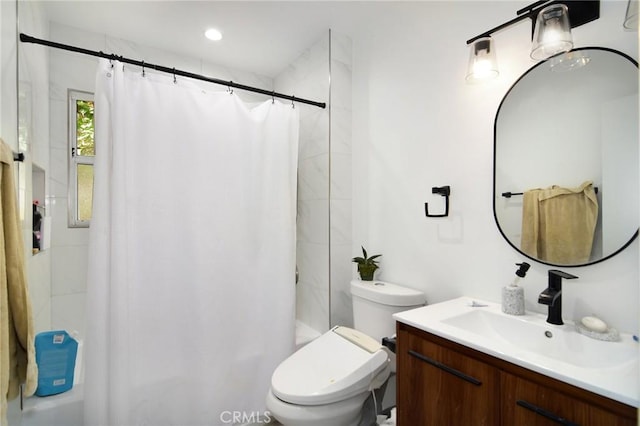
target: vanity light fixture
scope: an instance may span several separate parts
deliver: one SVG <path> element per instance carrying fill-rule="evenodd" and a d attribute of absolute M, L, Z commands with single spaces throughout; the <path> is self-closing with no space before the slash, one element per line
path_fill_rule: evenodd
<path fill-rule="evenodd" d="M 467 44 L 471 46 L 471 57 L 478 56 L 478 52 L 482 53 L 483 49 L 476 45 L 476 42 L 480 42 L 484 39 L 491 39 L 491 35 L 526 19 L 532 19 L 532 45 L 531 58 L 538 60 L 543 60 L 559 53 L 571 50 L 573 46 L 571 34 L 571 29 L 600 18 L 600 0 L 542 0 L 531 4 L 517 11 L 516 17 L 492 29 L 467 40 Z M 470 59 L 467 80 L 475 80 L 469 76 L 475 74 Z M 495 57 L 495 50 L 492 42 L 489 42 L 490 54 Z M 497 64 L 494 68 L 497 76 Z"/>
<path fill-rule="evenodd" d="M 473 42 L 471 47 L 468 68 L 468 72 L 466 78 L 467 81 L 472 82 L 494 78 L 499 74 L 493 40 L 491 37 L 483 37 Z"/>

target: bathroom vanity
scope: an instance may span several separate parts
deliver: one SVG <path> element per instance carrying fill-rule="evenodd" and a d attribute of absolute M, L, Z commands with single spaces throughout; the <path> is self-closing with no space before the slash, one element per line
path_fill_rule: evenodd
<path fill-rule="evenodd" d="M 574 354 L 566 354 L 576 357 L 577 366 L 560 359 L 551 359 L 558 346 L 567 343 L 578 350 L 594 351 L 586 337 L 575 333 L 571 325 L 561 327 L 549 326 L 546 331 L 556 335 L 551 337 L 542 336 L 552 344 L 547 347 L 544 341 L 532 343 L 541 349 L 540 354 L 509 340 L 513 331 L 528 339 L 528 333 L 546 332 L 536 313 L 514 318 L 515 324 L 510 331 L 512 318 L 501 313 L 498 305 L 483 302 L 482 307 L 469 307 L 466 299 L 462 298 L 394 315 L 397 323 L 397 409 L 399 426 L 427 425 L 565 425 L 637 425 L 637 400 L 638 384 L 637 347 L 628 341 L 602 343 L 593 347 L 597 350 L 602 347 L 619 352 L 631 351 L 612 357 L 613 366 L 599 366 L 596 359 L 600 354 L 582 359 Z"/>

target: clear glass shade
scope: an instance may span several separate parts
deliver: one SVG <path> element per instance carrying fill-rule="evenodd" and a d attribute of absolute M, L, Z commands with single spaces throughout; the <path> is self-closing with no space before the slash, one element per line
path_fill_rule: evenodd
<path fill-rule="evenodd" d="M 499 73 L 497 63 L 493 40 L 491 37 L 483 37 L 473 42 L 471 46 L 470 55 L 466 80 L 472 82 L 485 80 L 497 77 Z"/>
<path fill-rule="evenodd" d="M 629 0 L 626 11 L 624 25 L 623 23 L 624 28 L 631 30 L 638 30 L 638 25 L 639 9 L 638 0 Z"/>
<path fill-rule="evenodd" d="M 563 4 L 554 4 L 541 10 L 537 16 L 532 45 L 531 58 L 537 60 L 543 60 L 559 53 L 568 51 L 573 48 L 573 43 L 568 14 L 568 8 Z"/>

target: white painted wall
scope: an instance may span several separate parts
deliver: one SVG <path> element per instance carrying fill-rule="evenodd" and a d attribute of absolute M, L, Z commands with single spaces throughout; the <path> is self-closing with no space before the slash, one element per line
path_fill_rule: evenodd
<path fill-rule="evenodd" d="M 362 242 L 372 252 L 383 253 L 380 278 L 425 291 L 429 304 L 463 295 L 500 302 L 500 288 L 512 280 L 516 262 L 525 260 L 502 239 L 495 224 L 492 212 L 493 123 L 498 105 L 508 89 L 533 63 L 529 58 L 530 26 L 526 21 L 494 35 L 501 74 L 498 79 L 484 85 L 467 85 L 464 80 L 468 57 L 466 40 L 515 17 L 515 11 L 529 3 L 499 1 L 469 2 L 419 2 L 370 4 L 363 19 L 369 23 L 365 34 L 353 35 L 353 188 L 354 234 L 352 252 L 357 253 Z M 602 264 L 567 270 L 581 278 L 564 284 L 564 317 L 569 319 L 595 313 L 620 330 L 638 333 L 638 244 L 636 240 L 627 250 Z M 625 32 L 622 27 L 626 2 L 606 0 L 601 3 L 601 19 L 573 30 L 575 46 L 602 46 L 617 49 L 638 60 L 638 32 Z M 537 295 L 546 287 L 548 266 L 534 262 L 524 282 L 527 309 L 546 313 L 545 307 L 537 304 Z M 424 201 L 435 210 L 443 203 L 441 195 L 431 195 L 431 186 L 451 185 L 451 209 L 449 218 L 434 219 L 424 217 Z"/>

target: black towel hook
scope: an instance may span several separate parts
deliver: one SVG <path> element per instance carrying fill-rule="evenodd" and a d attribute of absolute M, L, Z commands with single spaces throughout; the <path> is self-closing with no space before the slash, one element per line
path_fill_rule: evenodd
<path fill-rule="evenodd" d="M 425 203 L 425 213 L 427 217 L 447 217 L 449 212 L 449 197 L 451 192 L 450 190 L 450 186 L 444 186 L 440 187 L 432 187 L 432 194 L 439 194 L 445 197 L 445 210 L 444 214 L 429 214 L 428 207 L 428 203 Z"/>

